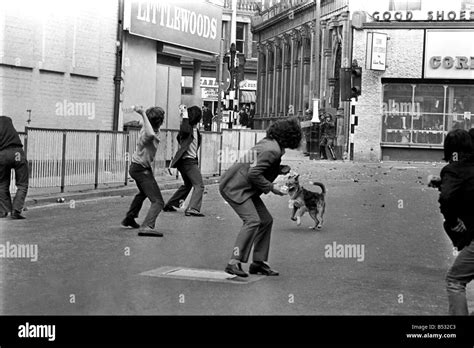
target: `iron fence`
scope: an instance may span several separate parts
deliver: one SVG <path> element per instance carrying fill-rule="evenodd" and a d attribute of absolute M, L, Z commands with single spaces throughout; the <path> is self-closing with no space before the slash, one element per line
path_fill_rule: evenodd
<path fill-rule="evenodd" d="M 29 165 L 29 188 L 50 188 L 59 187 L 63 193 L 66 187 L 80 185 L 92 185 L 96 188 L 101 184 L 122 183 L 127 185 L 129 177 L 128 171 L 131 161 L 131 155 L 135 149 L 139 134 L 139 130 L 130 130 L 126 132 L 90 130 L 74 130 L 35 128 L 27 128 L 20 135 Z M 229 167 L 243 152 L 249 149 L 265 135 L 265 131 L 238 129 L 223 129 L 222 132 L 202 132 L 202 141 L 200 149 L 200 166 L 202 174 L 206 176 L 219 175 Z M 160 131 L 160 143 L 158 147 L 154 163 L 155 176 L 166 173 L 171 161 L 179 146 L 177 139 L 178 130 L 165 129 Z M 16 190 L 13 171 L 12 172 L 10 190 L 14 194 Z"/>

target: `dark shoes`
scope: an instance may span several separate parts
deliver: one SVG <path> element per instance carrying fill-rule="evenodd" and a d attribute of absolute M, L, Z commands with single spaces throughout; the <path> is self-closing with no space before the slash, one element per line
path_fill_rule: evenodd
<path fill-rule="evenodd" d="M 249 273 L 252 274 L 262 274 L 268 276 L 278 276 L 279 274 L 278 272 L 271 269 L 268 265 L 263 262 L 254 262 L 250 265 L 249 269 Z"/>
<path fill-rule="evenodd" d="M 190 209 L 185 212 L 185 216 L 190 216 L 203 217 L 206 216 L 195 209 Z"/>
<path fill-rule="evenodd" d="M 26 219 L 26 217 L 22 215 L 21 214 L 20 212 L 16 211 L 15 211 L 11 213 L 11 219 Z"/>
<path fill-rule="evenodd" d="M 175 207 L 171 206 L 165 206 L 163 209 L 164 212 L 174 212 L 178 211 Z"/>
<path fill-rule="evenodd" d="M 134 218 L 125 218 L 121 223 L 122 226 L 125 227 L 130 227 L 136 229 L 140 227 L 136 222 Z"/>
<path fill-rule="evenodd" d="M 163 233 L 159 232 L 152 228 L 147 226 L 148 227 L 144 227 L 140 228 L 139 233 L 138 231 L 138 236 L 157 237 L 163 237 Z"/>
<path fill-rule="evenodd" d="M 225 267 L 225 272 L 229 274 L 234 275 L 241 277 L 248 277 L 248 274 L 242 270 L 241 264 L 239 263 L 237 264 L 228 264 L 226 268 Z"/>

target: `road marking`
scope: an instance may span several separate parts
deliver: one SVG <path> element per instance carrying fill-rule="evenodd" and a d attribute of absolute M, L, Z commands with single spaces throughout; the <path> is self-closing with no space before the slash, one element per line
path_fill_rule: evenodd
<path fill-rule="evenodd" d="M 206 269 L 200 269 L 184 267 L 163 266 L 152 270 L 140 273 L 140 275 L 155 277 L 189 280 L 194 280 L 214 282 L 221 282 L 235 284 L 245 284 L 257 281 L 265 277 L 262 275 L 251 275 L 247 278 L 243 278 L 231 275 L 223 271 Z"/>

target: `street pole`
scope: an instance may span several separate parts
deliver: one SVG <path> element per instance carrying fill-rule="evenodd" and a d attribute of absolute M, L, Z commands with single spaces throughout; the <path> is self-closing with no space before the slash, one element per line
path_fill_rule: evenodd
<path fill-rule="evenodd" d="M 319 123 L 320 93 L 320 16 L 320 0 L 315 0 L 314 21 L 315 21 L 314 26 L 314 45 L 312 54 L 314 55 L 314 59 L 313 82 L 313 103 L 312 128 L 314 123 L 318 123 L 318 136 L 317 141 L 320 142 L 320 127 Z M 316 154 L 313 150 L 313 135 L 312 137 L 313 131 L 310 130 L 310 159 L 316 159 Z"/>
<path fill-rule="evenodd" d="M 218 92 L 218 97 L 217 118 L 217 127 L 216 131 L 220 133 L 220 127 L 222 116 L 222 110 L 221 106 L 222 102 L 222 77 L 223 73 L 222 69 L 223 65 L 223 51 L 224 39 L 221 39 L 217 64 L 217 70 Z"/>

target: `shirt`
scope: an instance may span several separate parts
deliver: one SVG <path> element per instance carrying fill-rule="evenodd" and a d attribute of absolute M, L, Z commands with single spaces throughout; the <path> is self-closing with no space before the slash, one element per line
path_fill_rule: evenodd
<path fill-rule="evenodd" d="M 143 128 L 141 128 L 139 136 L 139 140 L 138 138 L 136 149 L 132 156 L 132 162 L 141 165 L 146 168 L 152 168 L 152 163 L 156 154 L 157 148 L 159 144 L 159 137 L 156 135 L 151 136 L 147 136 Z"/>
<path fill-rule="evenodd" d="M 193 140 L 189 146 L 189 147 L 184 156 L 182 157 L 185 158 L 190 158 L 194 159 L 197 158 L 198 142 L 198 137 L 197 128 L 193 128 Z"/>

